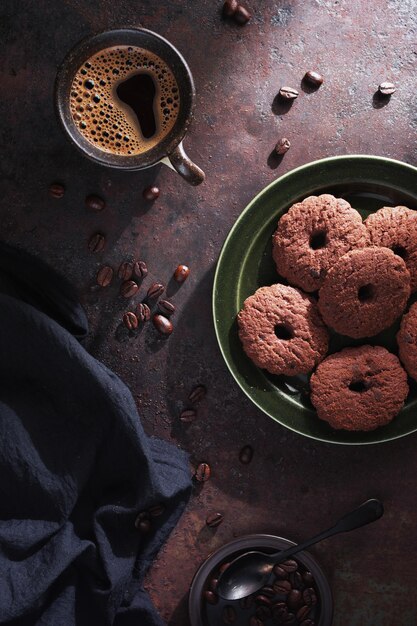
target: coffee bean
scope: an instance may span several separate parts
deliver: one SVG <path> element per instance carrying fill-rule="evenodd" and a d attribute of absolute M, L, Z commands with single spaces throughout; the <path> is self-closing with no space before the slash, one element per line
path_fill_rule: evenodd
<path fill-rule="evenodd" d="M 314 588 L 310 587 L 306 589 L 305 589 L 303 593 L 303 599 L 305 604 L 309 606 L 315 606 L 317 603 L 317 596 Z"/>
<path fill-rule="evenodd" d="M 139 303 L 137 306 L 137 316 L 139 321 L 142 322 L 149 321 L 151 316 L 151 312 L 149 306 L 145 303 Z"/>
<path fill-rule="evenodd" d="M 139 288 L 137 284 L 133 281 L 131 280 L 127 280 L 122 283 L 120 287 L 120 295 L 126 298 L 130 298 L 136 294 L 138 292 Z"/>
<path fill-rule="evenodd" d="M 211 591 L 216 592 L 218 583 L 218 579 L 216 578 L 212 578 L 209 582 L 209 587 Z"/>
<path fill-rule="evenodd" d="M 148 509 L 148 512 L 151 517 L 158 517 L 164 513 L 165 511 L 165 507 L 162 503 L 154 505 Z"/>
<path fill-rule="evenodd" d="M 135 527 L 141 532 L 145 534 L 146 533 L 150 531 L 151 525 L 148 515 L 146 512 L 140 512 L 136 518 L 135 523 Z"/>
<path fill-rule="evenodd" d="M 94 233 L 90 238 L 88 242 L 88 248 L 90 252 L 96 253 L 100 252 L 104 249 L 106 242 L 105 236 L 100 233 Z"/>
<path fill-rule="evenodd" d="M 172 315 L 175 311 L 175 305 L 170 302 L 167 300 L 160 300 L 158 303 L 159 310 L 166 315 Z"/>
<path fill-rule="evenodd" d="M 275 621 L 279 624 L 284 623 L 284 621 L 288 614 L 288 610 L 285 604 L 283 603 L 278 603 L 273 607 L 272 611 L 272 615 Z"/>
<path fill-rule="evenodd" d="M 288 612 L 284 620 L 283 618 L 282 623 L 287 624 L 294 624 L 296 621 L 296 617 L 292 612 Z"/>
<path fill-rule="evenodd" d="M 210 479 L 211 471 L 210 466 L 206 463 L 202 462 L 204 463 L 200 463 L 196 469 L 195 474 L 195 479 L 199 482 L 205 482 Z"/>
<path fill-rule="evenodd" d="M 254 602 L 254 598 L 253 595 L 250 595 L 240 599 L 239 601 L 239 605 L 242 610 L 247 610 L 252 608 Z"/>
<path fill-rule="evenodd" d="M 298 563 L 294 560 L 290 559 L 280 563 L 281 568 L 288 573 L 296 571 L 298 568 Z"/>
<path fill-rule="evenodd" d="M 223 610 L 222 615 L 222 619 L 225 624 L 231 624 L 235 622 L 237 617 L 235 609 L 231 606 L 230 605 L 226 605 Z"/>
<path fill-rule="evenodd" d="M 159 314 L 155 314 L 152 319 L 154 326 L 158 332 L 164 335 L 170 335 L 173 331 L 173 324 L 169 319 L 164 316 Z"/>
<path fill-rule="evenodd" d="M 385 96 L 389 96 L 393 94 L 396 90 L 396 89 L 393 83 L 389 82 L 383 82 L 379 85 L 378 90 L 381 94 Z"/>
<path fill-rule="evenodd" d="M 236 0 L 226 0 L 223 5 L 223 15 L 226 17 L 232 17 L 234 14 L 238 6 L 238 1 Z"/>
<path fill-rule="evenodd" d="M 240 25 L 244 25 L 249 22 L 252 16 L 250 12 L 246 8 L 239 4 L 232 16 L 235 22 Z"/>
<path fill-rule="evenodd" d="M 180 416 L 180 420 L 184 423 L 190 423 L 194 421 L 196 419 L 197 413 L 194 409 L 186 409 L 181 412 Z"/>
<path fill-rule="evenodd" d="M 49 188 L 49 192 L 50 196 L 56 199 L 59 199 L 63 197 L 65 192 L 65 186 L 60 183 L 52 183 Z"/>
<path fill-rule="evenodd" d="M 279 92 L 279 96 L 284 99 L 289 100 L 293 100 L 297 98 L 299 94 L 299 93 L 296 89 L 286 86 L 284 86 L 280 88 Z"/>
<path fill-rule="evenodd" d="M 286 153 L 289 149 L 291 145 L 290 141 L 285 137 L 280 139 L 277 143 L 275 147 L 275 151 L 277 155 L 282 155 Z"/>
<path fill-rule="evenodd" d="M 272 604 L 271 598 L 267 596 L 262 594 L 258 594 L 255 598 L 255 602 L 258 604 L 263 605 L 270 607 Z"/>
<path fill-rule="evenodd" d="M 296 571 L 297 572 L 292 572 L 289 576 L 290 583 L 291 583 L 293 587 L 300 589 L 304 587 L 303 581 L 300 572 Z"/>
<path fill-rule="evenodd" d="M 147 186 L 143 191 L 143 198 L 148 201 L 152 201 L 156 200 L 159 196 L 160 195 L 160 191 L 158 187 L 154 186 Z"/>
<path fill-rule="evenodd" d="M 256 616 L 252 616 L 250 619 L 249 624 L 249 626 L 264 626 L 264 622 Z"/>
<path fill-rule="evenodd" d="M 269 598 L 273 598 L 275 596 L 275 592 L 272 586 L 268 585 L 262 587 L 259 592 L 260 594 Z"/>
<path fill-rule="evenodd" d="M 101 197 L 94 195 L 90 195 L 86 197 L 85 203 L 87 208 L 92 211 L 97 212 L 102 211 L 105 207 L 105 202 Z"/>
<path fill-rule="evenodd" d="M 256 612 L 256 616 L 263 621 L 267 620 L 268 619 L 272 616 L 272 611 L 271 607 L 262 604 L 257 607 Z"/>
<path fill-rule="evenodd" d="M 310 611 L 310 607 L 306 605 L 304 605 L 297 611 L 296 615 L 298 620 L 301 621 L 305 619 L 309 615 Z"/>
<path fill-rule="evenodd" d="M 299 608 L 302 603 L 303 605 L 303 599 L 302 595 L 300 591 L 295 589 L 292 589 L 288 595 L 286 600 L 288 608 L 291 609 L 295 609 Z"/>
<path fill-rule="evenodd" d="M 218 513 L 213 513 L 208 515 L 206 519 L 206 525 L 210 528 L 215 528 L 219 526 L 223 521 L 223 516 L 222 514 L 217 512 Z"/>
<path fill-rule="evenodd" d="M 138 320 L 136 315 L 132 312 L 126 312 L 123 316 L 123 322 L 127 329 L 131 331 L 131 330 L 135 330 L 138 326 Z"/>
<path fill-rule="evenodd" d="M 138 261 L 134 263 L 133 269 L 134 273 L 137 278 L 142 279 L 146 277 L 148 273 L 148 269 L 146 263 L 143 261 Z"/>
<path fill-rule="evenodd" d="M 314 584 L 314 578 L 311 572 L 307 570 L 302 573 L 302 577 L 304 582 L 307 586 L 310 586 Z"/>
<path fill-rule="evenodd" d="M 105 266 L 101 267 L 97 274 L 97 284 L 101 286 L 101 287 L 105 287 L 109 286 L 112 281 L 113 277 L 113 272 L 114 274 L 112 267 L 108 266 Z"/>
<path fill-rule="evenodd" d="M 219 572 L 222 573 L 229 567 L 230 563 L 231 562 L 224 562 L 219 568 Z M 205 463 L 204 465 L 206 465 Z"/>
<path fill-rule="evenodd" d="M 133 264 L 127 261 L 121 263 L 118 270 L 118 277 L 122 280 L 126 281 L 130 279 L 132 277 L 133 271 Z"/>
<path fill-rule="evenodd" d="M 274 566 L 273 571 L 274 575 L 279 579 L 288 579 L 289 574 L 278 564 Z"/>
<path fill-rule="evenodd" d="M 249 445 L 245 445 L 240 451 L 239 455 L 239 459 L 242 464 L 248 464 L 252 461 L 253 455 L 254 452 L 252 447 Z"/>
<path fill-rule="evenodd" d="M 194 404 L 200 402 L 205 396 L 207 391 L 205 386 L 203 385 L 197 385 L 197 386 L 193 388 L 188 397 L 189 401 Z"/>
<path fill-rule="evenodd" d="M 147 297 L 150 299 L 157 299 L 164 291 L 164 286 L 162 283 L 154 282 L 149 288 L 147 292 Z"/>
<path fill-rule="evenodd" d="M 318 72 L 313 70 L 308 70 L 304 76 L 304 81 L 308 82 L 308 83 L 317 88 L 321 86 L 324 80 L 323 76 L 319 73 Z"/>
<path fill-rule="evenodd" d="M 174 273 L 174 278 L 176 282 L 181 283 L 182 283 L 188 278 L 190 271 L 189 267 L 185 265 L 181 264 L 179 264 Z"/>
<path fill-rule="evenodd" d="M 214 592 L 210 590 L 206 590 L 203 595 L 204 595 L 204 598 L 209 604 L 214 605 L 218 603 L 218 596 Z"/>
<path fill-rule="evenodd" d="M 285 595 L 289 594 L 292 588 L 290 582 L 286 580 L 278 580 L 273 583 L 273 588 L 276 593 Z"/>

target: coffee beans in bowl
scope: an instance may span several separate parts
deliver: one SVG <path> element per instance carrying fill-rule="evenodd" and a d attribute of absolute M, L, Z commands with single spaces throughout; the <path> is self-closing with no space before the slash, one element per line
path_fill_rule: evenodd
<path fill-rule="evenodd" d="M 190 591 L 189 604 L 189 613 L 192 626 L 218 626 L 231 623 L 252 626 L 272 626 L 276 624 L 292 624 L 296 626 L 330 626 L 332 622 L 333 606 L 330 588 L 323 572 L 317 562 L 308 553 L 302 552 L 296 558 L 284 562 L 275 567 L 266 585 L 250 596 L 234 601 L 222 599 L 217 593 L 217 582 L 220 575 L 236 557 L 250 550 L 259 550 L 271 552 L 286 548 L 293 544 L 285 539 L 269 535 L 250 535 L 235 540 L 224 546 L 208 558 L 195 575 Z"/>

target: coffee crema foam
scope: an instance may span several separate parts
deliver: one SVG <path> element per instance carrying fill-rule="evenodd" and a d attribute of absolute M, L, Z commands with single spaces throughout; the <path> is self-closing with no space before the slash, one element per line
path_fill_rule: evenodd
<path fill-rule="evenodd" d="M 125 156 L 142 154 L 157 145 L 172 129 L 178 116 L 180 102 L 178 85 L 172 71 L 160 57 L 149 51 L 138 47 L 126 46 L 116 46 L 102 50 L 90 58 L 79 68 L 72 82 L 70 97 L 70 108 L 73 119 L 80 133 L 94 146 L 109 153 Z M 131 108 L 120 100 L 116 92 L 118 87 L 134 76 L 145 74 L 152 78 L 155 89 L 153 108 L 156 129 L 152 137 L 145 138 L 141 130 L 139 121 Z"/>

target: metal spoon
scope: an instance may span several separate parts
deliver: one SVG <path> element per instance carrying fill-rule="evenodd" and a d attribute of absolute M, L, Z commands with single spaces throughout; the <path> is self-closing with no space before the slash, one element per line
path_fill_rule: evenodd
<path fill-rule="evenodd" d="M 275 565 L 288 559 L 299 552 L 321 541 L 337 534 L 350 531 L 375 521 L 383 515 L 384 511 L 382 503 L 376 499 L 370 499 L 342 518 L 331 528 L 302 543 L 272 554 L 268 554 L 258 551 L 247 552 L 233 560 L 224 572 L 220 575 L 216 591 L 218 595 L 227 600 L 237 600 L 247 596 L 257 591 L 266 584 Z"/>

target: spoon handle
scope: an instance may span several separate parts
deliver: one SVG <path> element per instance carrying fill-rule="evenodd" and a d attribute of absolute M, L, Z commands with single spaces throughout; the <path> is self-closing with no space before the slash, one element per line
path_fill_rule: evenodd
<path fill-rule="evenodd" d="M 362 504 L 357 508 L 340 519 L 334 526 L 310 539 L 302 543 L 270 556 L 277 563 L 284 561 L 295 554 L 323 540 L 340 533 L 351 531 L 375 521 L 383 515 L 384 511 L 382 503 L 376 499 L 370 499 Z"/>

